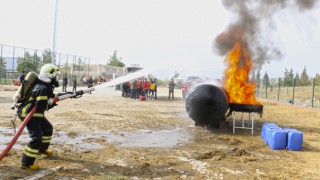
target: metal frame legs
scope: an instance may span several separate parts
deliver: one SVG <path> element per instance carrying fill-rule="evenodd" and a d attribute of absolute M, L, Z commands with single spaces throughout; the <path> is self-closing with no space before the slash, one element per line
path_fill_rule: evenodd
<path fill-rule="evenodd" d="M 233 115 L 233 134 L 235 134 L 235 130 L 236 128 L 241 129 L 251 129 L 252 133 L 253 136 L 254 126 L 254 113 L 249 113 L 249 121 L 251 121 L 251 127 L 249 126 L 245 126 L 244 119 L 244 112 L 240 112 L 242 113 L 241 118 L 241 126 L 236 126 L 236 122 L 235 124 L 236 118 L 236 114 L 234 110 Z"/>

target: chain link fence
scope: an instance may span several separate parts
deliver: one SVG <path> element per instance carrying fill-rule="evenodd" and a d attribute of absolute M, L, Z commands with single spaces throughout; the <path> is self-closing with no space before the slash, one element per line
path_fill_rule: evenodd
<path fill-rule="evenodd" d="M 314 78 L 309 81 L 311 81 L 310 85 L 302 86 L 297 84 L 295 80 L 296 79 L 292 79 L 292 85 L 290 86 L 285 86 L 283 81 L 279 77 L 278 79 L 274 79 L 270 85 L 267 84 L 269 83 L 262 82 L 259 84 L 257 84 L 256 91 L 256 97 L 271 100 L 287 103 L 299 105 L 309 107 L 320 107 L 320 87 L 317 78 Z"/>
<path fill-rule="evenodd" d="M 19 47 L 7 45 L 0 44 L 0 84 L 11 84 L 15 85 L 20 82 L 18 82 L 18 78 L 21 74 L 22 70 L 28 72 L 33 71 L 39 73 L 40 70 L 43 64 L 49 63 L 53 63 L 57 65 L 61 73 L 59 77 L 59 81 L 61 81 L 64 74 L 68 74 L 67 75 L 70 85 L 72 80 L 75 78 L 79 81 L 86 78 L 90 76 L 90 58 L 76 55 L 65 54 L 61 53 L 54 53 L 49 49 L 41 50 Z"/>

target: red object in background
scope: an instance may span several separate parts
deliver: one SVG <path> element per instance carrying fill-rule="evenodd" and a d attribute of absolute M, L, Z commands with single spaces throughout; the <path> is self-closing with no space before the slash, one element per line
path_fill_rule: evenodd
<path fill-rule="evenodd" d="M 189 84 L 187 83 L 183 83 L 181 86 L 182 93 L 183 99 L 186 99 L 186 96 L 188 92 L 190 89 Z"/>
<path fill-rule="evenodd" d="M 188 90 L 188 86 L 186 84 L 182 84 L 181 91 L 182 89 L 182 93 L 186 93 Z"/>
<path fill-rule="evenodd" d="M 19 80 L 16 79 L 12 81 L 12 84 L 15 86 L 20 86 L 20 84 L 21 84 Z"/>
<path fill-rule="evenodd" d="M 142 89 L 142 81 L 140 80 L 138 80 L 137 85 L 137 89 Z"/>
<path fill-rule="evenodd" d="M 145 96 L 140 95 L 139 98 L 140 101 L 145 101 L 146 100 Z"/>

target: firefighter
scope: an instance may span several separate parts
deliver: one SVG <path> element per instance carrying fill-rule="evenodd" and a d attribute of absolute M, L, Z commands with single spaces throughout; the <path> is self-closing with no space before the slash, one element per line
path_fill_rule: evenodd
<path fill-rule="evenodd" d="M 35 162 L 36 156 L 39 154 L 43 154 L 48 156 L 52 155 L 53 151 L 49 149 L 52 133 L 53 135 L 53 128 L 52 124 L 48 121 L 44 115 L 44 111 L 51 109 L 55 104 L 50 105 L 49 98 L 53 98 L 55 96 L 53 92 L 54 88 L 59 86 L 57 79 L 59 72 L 58 68 L 53 64 L 46 64 L 42 66 L 37 82 L 34 86 L 30 94 L 25 103 L 23 103 L 18 109 L 18 115 L 21 120 L 23 120 L 31 110 L 34 107 L 36 107 L 36 111 L 31 118 L 27 125 L 28 132 L 31 139 L 27 144 L 23 153 L 22 160 L 22 168 L 30 170 L 38 170 L 39 166 Z"/>

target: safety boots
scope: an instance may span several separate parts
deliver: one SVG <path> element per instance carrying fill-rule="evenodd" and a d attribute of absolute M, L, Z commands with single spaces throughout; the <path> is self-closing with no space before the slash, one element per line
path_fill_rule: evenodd
<path fill-rule="evenodd" d="M 35 171 L 40 169 L 40 166 L 36 164 L 32 164 L 34 165 L 26 166 L 22 165 L 21 167 L 22 169 L 26 169 L 31 171 Z M 41 154 L 48 156 L 51 156 L 53 154 L 53 150 L 48 149 L 43 152 L 38 153 Z"/>
<path fill-rule="evenodd" d="M 40 169 L 39 165 L 35 164 L 28 166 L 23 166 L 22 164 L 21 168 L 23 169 L 26 169 L 31 171 L 35 171 Z"/>
<path fill-rule="evenodd" d="M 53 154 L 53 150 L 48 149 L 43 152 L 40 153 L 43 154 L 47 156 L 51 156 Z"/>

